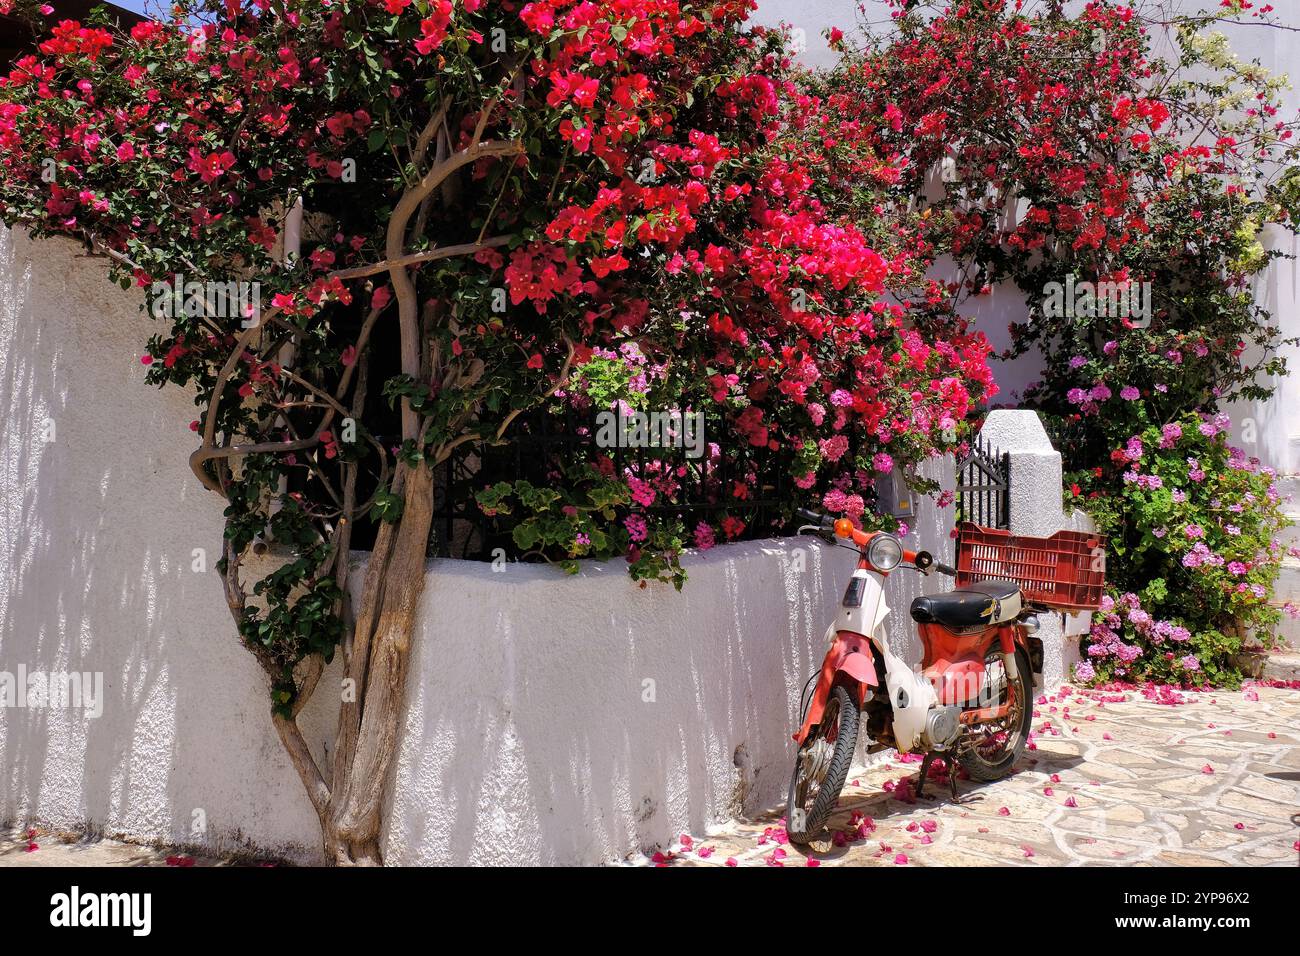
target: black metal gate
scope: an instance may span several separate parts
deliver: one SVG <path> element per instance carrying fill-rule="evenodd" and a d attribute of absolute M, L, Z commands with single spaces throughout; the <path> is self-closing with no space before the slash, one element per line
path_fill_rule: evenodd
<path fill-rule="evenodd" d="M 958 523 L 969 521 L 982 527 L 1009 529 L 1010 473 L 1009 453 L 1001 452 L 990 444 L 977 438 L 968 455 L 958 462 L 956 473 L 956 519 Z"/>

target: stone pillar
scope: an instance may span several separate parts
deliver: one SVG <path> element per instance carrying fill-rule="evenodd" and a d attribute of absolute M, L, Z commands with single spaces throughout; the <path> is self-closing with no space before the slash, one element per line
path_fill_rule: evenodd
<path fill-rule="evenodd" d="M 1043 537 L 1064 529 L 1083 530 L 1088 519 L 1078 511 L 1067 517 L 1063 508 L 1062 458 L 1053 446 L 1037 414 L 1030 410 L 1000 409 L 990 412 L 980 433 L 981 439 L 998 451 L 1008 453 L 1010 479 L 1009 522 L 1012 533 Z M 1079 635 L 1087 630 L 1090 614 L 1039 614 L 1040 629 L 1037 635 L 1043 646 L 1042 687 L 1051 690 L 1070 679 L 1073 666 L 1079 659 Z"/>

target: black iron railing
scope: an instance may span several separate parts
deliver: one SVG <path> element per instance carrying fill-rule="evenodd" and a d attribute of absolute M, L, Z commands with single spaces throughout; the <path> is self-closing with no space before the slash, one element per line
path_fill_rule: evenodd
<path fill-rule="evenodd" d="M 517 552 L 509 534 L 518 515 L 488 516 L 481 512 L 474 495 L 497 482 L 526 480 L 539 488 L 558 485 L 564 465 L 604 455 L 612 459 L 616 474 L 648 475 L 654 466 L 672 468 L 678 488 L 670 498 L 660 497 L 639 511 L 681 514 L 689 533 L 700 519 L 715 521 L 724 513 L 746 522 L 741 539 L 769 537 L 784 530 L 781 506 L 788 501 L 791 461 L 789 453 L 751 445 L 721 414 L 706 415 L 703 430 L 704 455 L 693 458 L 685 447 L 600 447 L 595 417 L 546 409 L 516 419 L 500 443 L 469 443 L 459 446 L 435 477 L 435 499 L 430 554 L 483 561 Z M 733 493 L 738 481 L 755 474 L 748 498 L 737 498 Z"/>

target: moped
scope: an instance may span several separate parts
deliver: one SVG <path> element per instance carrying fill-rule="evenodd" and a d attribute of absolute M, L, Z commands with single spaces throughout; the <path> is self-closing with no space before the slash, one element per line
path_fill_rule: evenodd
<path fill-rule="evenodd" d="M 1101 575 L 1082 561 L 1098 551 L 1099 537 L 1066 531 L 1045 539 L 1015 538 L 1004 532 L 970 528 L 981 543 L 958 555 L 963 577 L 982 576 L 946 593 L 917 597 L 909 610 L 918 627 L 924 653 L 917 671 L 893 651 L 883 624 L 889 612 L 883 590 L 888 575 L 901 567 L 958 577 L 958 570 L 935 560 L 928 551 L 909 551 L 894 534 L 859 530 L 851 521 L 800 509 L 801 532 L 858 550 L 859 559 L 825 639 L 829 647 L 819 672 L 810 677 L 801 698 L 802 725 L 793 736 L 798 748 L 789 787 L 786 828 L 791 842 L 804 845 L 819 838 L 844 786 L 864 720 L 871 753 L 893 747 L 900 753 L 924 753 L 917 793 L 920 797 L 933 759 L 955 760 L 975 781 L 994 781 L 1007 775 L 1024 750 L 1030 733 L 1032 680 L 1029 636 L 1038 631 L 1037 609 L 1089 606 L 1100 601 Z M 1053 602 L 1053 581 L 1088 578 L 1082 602 L 1077 587 L 1066 587 L 1068 600 Z M 950 766 L 948 780 L 956 802 L 956 768 Z M 1020 583 L 1040 601 L 1028 601 Z"/>

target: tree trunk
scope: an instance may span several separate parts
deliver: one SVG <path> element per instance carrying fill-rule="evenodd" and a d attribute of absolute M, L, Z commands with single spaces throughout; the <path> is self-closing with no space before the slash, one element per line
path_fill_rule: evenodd
<path fill-rule="evenodd" d="M 378 844 L 383 800 L 397 747 L 405 694 L 405 684 L 418 606 L 424 583 L 427 543 L 432 519 L 432 471 L 427 462 L 406 470 L 403 513 L 391 528 L 386 528 L 388 541 L 378 542 L 367 572 L 347 676 L 356 682 L 357 703 L 343 703 L 336 745 L 332 793 L 322 821 L 326 858 L 338 864 L 378 865 L 383 862 Z"/>

